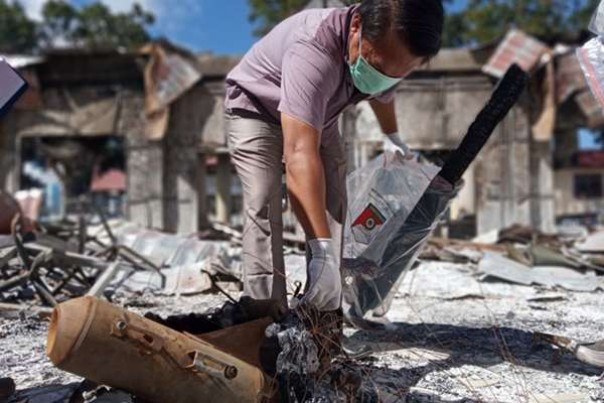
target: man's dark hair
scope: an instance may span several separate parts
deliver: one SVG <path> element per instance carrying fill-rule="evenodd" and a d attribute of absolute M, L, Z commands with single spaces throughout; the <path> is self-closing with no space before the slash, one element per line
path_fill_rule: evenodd
<path fill-rule="evenodd" d="M 411 51 L 415 56 L 429 58 L 435 56 L 439 51 L 442 45 L 442 36 L 444 21 L 444 9 L 441 0 L 362 0 L 359 10 L 362 21 L 362 35 L 371 41 L 378 39 L 391 29 L 395 30 L 403 41 L 409 46 Z"/>

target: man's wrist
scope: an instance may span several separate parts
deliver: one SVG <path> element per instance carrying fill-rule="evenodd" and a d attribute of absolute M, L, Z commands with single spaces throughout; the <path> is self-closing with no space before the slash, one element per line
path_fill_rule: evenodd
<path fill-rule="evenodd" d="M 393 131 L 395 132 L 392 132 L 385 134 L 388 139 L 397 145 L 402 142 L 402 140 L 398 131 Z"/>
<path fill-rule="evenodd" d="M 333 254 L 333 240 L 330 238 L 317 238 L 315 239 L 308 240 L 308 244 L 311 252 L 312 257 L 325 256 Z"/>

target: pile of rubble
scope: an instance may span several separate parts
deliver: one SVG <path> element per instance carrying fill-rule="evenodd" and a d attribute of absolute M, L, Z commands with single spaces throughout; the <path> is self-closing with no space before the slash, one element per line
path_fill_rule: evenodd
<path fill-rule="evenodd" d="M 222 393 L 229 398 L 274 389 L 262 386 L 268 382 L 255 357 L 267 326 L 278 318 L 274 311 L 279 307 L 273 301 L 246 303 L 247 299 L 237 300 L 241 290 L 241 234 L 232 229 L 217 225 L 205 233 L 188 237 L 168 234 L 141 228 L 123 221 L 108 222 L 102 215 L 82 215 L 75 220 L 42 225 L 24 225 L 25 221 L 16 215 L 10 221 L 10 234 L 0 235 L 0 339 L 11 336 L 25 323 L 34 325 L 18 330 L 37 352 L 41 343 L 32 340 L 47 330 L 46 354 L 57 367 L 99 382 L 38 390 L 32 393 L 15 391 L 15 384 L 11 378 L 1 378 L 0 393 L 3 402 L 10 397 L 14 401 L 62 401 L 67 396 L 78 396 L 87 400 L 107 395 L 100 385 L 105 384 L 124 389 L 151 400 L 170 395 L 170 387 L 156 383 L 157 388 L 148 394 L 132 385 L 114 369 L 137 359 L 122 362 L 129 353 L 137 355 L 137 349 L 126 349 L 114 355 L 122 343 L 103 331 L 105 324 L 121 332 L 119 338 L 145 343 L 163 334 L 166 340 L 181 339 L 195 349 L 196 358 L 189 362 L 191 351 L 173 352 L 171 346 L 163 343 L 159 348 L 149 345 L 149 356 L 157 356 L 162 367 L 164 352 L 176 360 L 186 372 L 192 371 L 194 382 L 189 378 L 181 389 L 206 393 L 208 398 Z M 178 299 L 208 296 L 211 302 L 214 294 L 221 294 L 223 299 L 201 305 L 197 310 L 189 307 L 181 311 L 157 309 L 143 317 L 121 310 L 120 306 L 143 309 L 162 304 L 152 302 L 168 298 Z M 209 383 L 200 379 L 207 372 L 210 379 L 240 384 L 237 388 L 211 388 Z M 0 359 L 7 367 L 18 371 L 21 366 L 10 353 Z M 233 362 L 221 374 L 211 367 L 221 361 Z M 159 370 L 141 360 L 139 370 L 127 372 L 139 374 L 146 369 Z M 141 341 L 131 333 L 132 321 L 139 322 L 133 333 L 147 332 Z M 82 350 L 89 347 L 100 362 L 82 355 Z M 101 321 L 112 311 L 118 323 Z M 250 331 L 259 334 L 255 343 L 249 344 Z M 184 394 L 177 401 L 190 401 L 191 396 Z M 20 355 L 18 359 L 33 363 L 30 358 Z M 293 258 L 299 262 L 305 260 L 301 254 Z M 98 332 L 90 336 L 91 323 Z M 76 339 L 81 340 L 76 348 L 70 343 Z M 212 356 L 211 365 L 207 367 L 208 354 Z M 113 340 L 117 345 L 103 345 Z M 240 330 L 236 327 L 251 322 Z M 85 368 L 75 363 L 86 362 Z M 102 300 L 113 301 L 115 305 L 108 304 Z M 130 320 L 122 321 L 122 314 Z M 122 392 L 111 390 L 121 396 Z"/>
<path fill-rule="evenodd" d="M 5 353 L 0 355 L 0 364 L 9 368 L 9 378 L 0 378 L 0 398 L 12 402 L 135 402 L 136 397 L 151 400 L 174 393 L 171 388 L 223 396 L 225 400 L 346 401 L 485 401 L 484 394 L 494 393 L 499 401 L 515 401 L 531 392 L 511 391 L 517 384 L 505 382 L 505 371 L 524 373 L 517 365 L 518 352 L 539 344 L 541 350 L 523 352 L 524 359 L 542 372 L 532 375 L 545 383 L 552 382 L 540 361 L 553 352 L 569 351 L 573 357 L 561 382 L 591 402 L 604 397 L 597 375 L 604 366 L 604 343 L 594 301 L 604 289 L 604 230 L 567 231 L 551 236 L 518 225 L 470 242 L 431 238 L 414 269 L 406 271 L 387 318 L 401 323 L 370 315 L 343 328 L 342 314 L 323 315 L 303 305 L 287 313 L 272 301 L 251 301 L 241 297 L 241 233 L 220 225 L 204 234 L 186 237 L 145 229 L 123 221 L 106 221 L 102 214 L 84 214 L 74 220 L 43 226 L 12 218 L 9 233 L 0 237 L 0 337 Z M 291 295 L 298 293 L 304 278 L 305 257 L 300 250 L 291 249 L 285 258 Z M 569 315 L 565 325 L 552 326 L 548 317 L 570 300 L 587 309 L 579 316 Z M 175 365 L 189 374 L 180 388 L 169 382 L 154 382 L 155 377 Z M 135 372 L 146 382 L 134 382 L 112 367 L 125 360 L 140 364 Z M 418 321 L 407 292 L 422 275 L 419 298 L 423 317 Z M 504 364 L 495 363 L 487 373 L 478 363 L 493 360 L 492 344 L 499 346 Z M 476 302 L 488 304 L 489 321 L 480 323 Z M 540 402 L 562 394 L 544 390 L 527 401 Z M 238 388 L 207 388 L 216 381 L 222 385 L 237 383 Z M 94 351 L 94 358 L 83 355 L 85 351 Z M 58 370 L 54 365 L 86 379 Z M 483 350 L 473 344 L 481 340 Z"/>
<path fill-rule="evenodd" d="M 125 222 L 109 223 L 102 219 L 100 225 L 88 226 L 82 218 L 78 223 L 63 222 L 40 232 L 23 232 L 18 229 L 11 235 L 0 235 L 0 299 L 5 309 L 25 304 L 53 307 L 59 303 L 83 295 L 111 298 L 117 292 L 141 293 L 149 291 L 178 296 L 201 293 L 213 290 L 221 285 L 234 291 L 239 291 L 241 286 L 239 279 L 241 275 L 237 237 L 230 240 L 216 240 L 216 238 L 230 238 L 230 236 L 216 232 L 211 240 L 179 236 L 143 229 Z"/>
<path fill-rule="evenodd" d="M 559 235 L 547 235 L 527 227 L 515 226 L 479 238 L 474 242 L 460 241 L 434 238 L 430 240 L 428 246 L 422 253 L 421 258 L 459 263 L 471 263 L 477 265 L 481 280 L 487 281 L 495 279 L 528 286 L 533 285 L 583 292 L 604 291 L 604 230 L 594 230 L 591 234 L 584 228 L 579 228 L 575 231 Z"/>
<path fill-rule="evenodd" d="M 269 383 L 290 401 L 330 401 L 352 399 L 367 401 L 486 401 L 479 398 L 460 400 L 459 396 L 480 396 L 481 387 L 491 393 L 498 381 L 504 391 L 505 371 L 518 371 L 518 354 L 538 361 L 560 349 L 571 351 L 577 361 L 561 366 L 570 372 L 568 378 L 554 378 L 566 388 L 583 391 L 574 395 L 593 399 L 567 401 L 597 401 L 604 395 L 597 392 L 597 379 L 602 367 L 602 343 L 594 342 L 604 327 L 583 330 L 590 342 L 582 343 L 573 328 L 553 326 L 569 338 L 553 332 L 547 321 L 538 326 L 513 322 L 523 314 L 511 308 L 501 322 L 482 324 L 497 326 L 492 330 L 455 330 L 428 319 L 416 324 L 413 311 L 400 307 L 410 302 L 406 291 L 422 273 L 437 272 L 421 280 L 420 293 L 437 296 L 442 314 L 445 300 L 458 316 L 469 310 L 462 304 L 487 303 L 494 316 L 499 317 L 497 302 L 490 302 L 491 295 L 528 295 L 524 289 L 536 290 L 524 302 L 531 315 L 570 300 L 598 299 L 602 277 L 600 232 L 571 237 L 544 235 L 527 228 L 516 227 L 500 232 L 495 239 L 467 242 L 433 238 L 421 256 L 423 263 L 406 275 L 388 318 L 403 320 L 406 324 L 367 320 L 375 327 L 362 330 L 346 327 L 343 354 L 330 355 L 320 351 L 323 343 L 315 337 L 325 331 L 315 331 L 308 311 L 296 311 L 263 331 L 271 321 L 258 323 L 259 317 L 279 317 L 274 313 L 243 314 L 239 293 L 238 233 L 223 228 L 222 236 L 229 240 L 200 240 L 140 229 L 122 222 L 87 226 L 85 238 L 64 224 L 37 236 L 11 235 L 3 238 L 2 276 L 5 284 L 11 277 L 22 279 L 3 289 L 0 317 L 14 318 L 0 328 L 0 338 L 17 336 L 15 326 L 23 340 L 21 359 L 28 359 L 29 364 L 17 365 L 10 359 L 4 361 L 12 371 L 24 371 L 43 355 L 50 305 L 85 295 L 103 296 L 172 330 L 190 333 L 214 344 L 223 339 L 223 348 L 240 357 L 257 348 L 274 364 L 257 363 Z M 28 383 L 16 374 L 18 393 L 10 379 L 2 379 L 0 395 L 12 396 L 11 401 L 69 401 L 79 395 L 80 401 L 121 402 L 136 401 L 119 387 L 114 389 L 62 373 L 44 359 L 46 378 L 34 378 Z M 497 364 L 497 375 L 473 365 L 489 357 L 493 346 L 502 343 L 510 350 L 501 357 L 507 364 Z M 464 359 L 465 367 L 453 370 L 446 363 L 455 364 L 451 349 L 470 354 L 463 340 L 469 336 L 484 343 L 485 351 L 470 346 L 475 355 Z M 303 254 L 289 254 L 287 258 L 290 274 L 299 276 L 304 260 Z M 474 288 L 451 277 L 451 270 L 467 274 L 482 287 Z M 228 342 L 244 333 L 246 344 Z M 541 400 L 563 394 L 544 391 Z M 529 345 L 554 346 L 547 350 L 535 350 Z M 266 346 L 262 340 L 267 334 L 274 344 Z M 447 310 L 450 320 L 461 323 L 468 319 L 456 319 Z M 422 309 L 427 316 L 433 302 Z M 514 397 L 497 401 L 517 401 L 518 395 Z M 443 280 L 450 291 L 443 292 Z M 452 386 L 456 378 L 462 386 Z M 520 332 L 517 327 L 533 329 Z M 583 320 L 582 326 L 594 326 Z"/>

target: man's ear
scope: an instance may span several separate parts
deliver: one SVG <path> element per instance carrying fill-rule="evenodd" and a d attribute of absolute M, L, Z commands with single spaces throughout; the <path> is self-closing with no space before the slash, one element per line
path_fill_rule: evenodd
<path fill-rule="evenodd" d="M 357 12 L 353 14 L 353 15 L 350 28 L 350 32 L 353 33 L 357 33 L 360 29 L 362 24 L 360 23 L 362 22 L 361 15 Z"/>

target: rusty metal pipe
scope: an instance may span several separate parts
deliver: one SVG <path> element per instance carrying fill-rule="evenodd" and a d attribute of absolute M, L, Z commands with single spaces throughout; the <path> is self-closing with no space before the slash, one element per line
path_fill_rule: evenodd
<path fill-rule="evenodd" d="M 269 398 L 271 386 L 260 369 L 220 350 L 210 343 L 188 334 L 175 331 L 157 323 L 93 297 L 82 297 L 60 304 L 54 309 L 48 336 L 46 351 L 49 358 L 59 368 L 101 384 L 124 390 L 148 402 L 258 402 Z"/>

